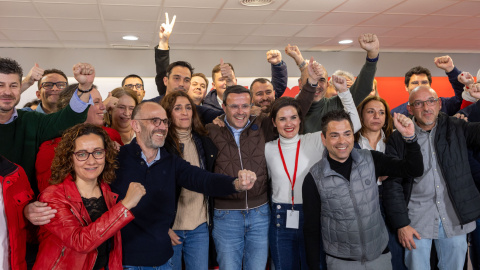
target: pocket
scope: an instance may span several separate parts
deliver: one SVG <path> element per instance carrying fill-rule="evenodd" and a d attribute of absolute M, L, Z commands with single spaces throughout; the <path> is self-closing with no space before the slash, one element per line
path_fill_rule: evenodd
<path fill-rule="evenodd" d="M 270 209 L 268 205 L 266 205 L 264 206 L 258 207 L 257 210 L 259 214 L 259 215 L 264 216 L 270 216 Z"/>
<path fill-rule="evenodd" d="M 216 220 L 220 220 L 224 219 L 227 214 L 228 216 L 228 211 L 222 210 L 214 210 L 214 215 L 213 219 Z"/>
<path fill-rule="evenodd" d="M 15 202 L 16 208 L 17 209 L 18 223 L 19 228 L 23 228 L 27 225 L 26 220 L 23 214 L 24 207 L 33 199 L 33 193 L 32 193 L 28 191 L 24 190 L 12 196 Z"/>

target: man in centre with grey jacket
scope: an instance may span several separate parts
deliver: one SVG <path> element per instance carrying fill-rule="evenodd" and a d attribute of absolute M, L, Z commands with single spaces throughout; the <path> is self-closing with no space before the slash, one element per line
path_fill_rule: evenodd
<path fill-rule="evenodd" d="M 361 149 L 354 149 L 354 137 L 353 126 L 348 114 L 343 110 L 336 110 L 328 113 L 322 118 L 322 141 L 325 146 L 324 157 L 312 167 L 303 184 L 304 231 L 306 252 L 309 269 L 318 269 L 320 252 L 319 247 L 322 240 L 327 262 L 328 270 L 392 269 L 390 253 L 387 246 L 388 242 L 388 233 L 380 209 L 377 181 L 378 176 L 390 176 L 401 175 L 420 176 L 423 172 L 423 164 L 421 151 L 417 141 L 413 121 L 401 114 L 394 115 L 394 123 L 397 130 L 402 134 L 407 154 L 403 160 L 387 156 L 380 152 Z"/>

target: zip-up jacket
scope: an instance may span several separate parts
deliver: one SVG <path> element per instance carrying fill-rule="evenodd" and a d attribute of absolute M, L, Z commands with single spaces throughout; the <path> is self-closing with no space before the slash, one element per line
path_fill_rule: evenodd
<path fill-rule="evenodd" d="M 28 224 L 23 214 L 24 207 L 33 199 L 34 195 L 25 172 L 23 168 L 11 162 L 2 156 L 0 154 L 0 182 L 2 185 L 3 203 L 0 207 L 4 207 L 7 224 L 7 231 L 9 239 L 9 245 L 10 253 L 9 262 L 12 270 L 22 270 L 27 269 L 25 258 L 26 251 L 27 233 L 26 225 Z M 0 230 L 5 230 L 5 228 L 0 228 Z"/>
<path fill-rule="evenodd" d="M 40 246 L 36 261 L 33 269 L 53 269 L 88 270 L 93 269 L 98 253 L 96 248 L 104 242 L 113 237 L 113 246 L 110 251 L 108 266 L 110 270 L 122 270 L 122 246 L 120 230 L 134 218 L 131 212 L 121 203 L 116 203 L 118 195 L 112 192 L 107 184 L 102 182 L 100 187 L 108 209 L 105 213 L 94 222 L 92 222 L 72 177 L 68 176 L 62 183 L 50 186 L 43 191 L 40 195 L 39 201 L 44 202 L 57 211 L 54 218 L 48 224 L 41 226 L 39 234 Z"/>

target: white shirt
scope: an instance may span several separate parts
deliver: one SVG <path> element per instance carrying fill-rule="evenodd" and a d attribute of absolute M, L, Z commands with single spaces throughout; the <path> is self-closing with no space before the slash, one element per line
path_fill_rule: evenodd
<path fill-rule="evenodd" d="M 372 148 L 370 144 L 368 139 L 366 138 L 361 134 L 360 135 L 358 142 L 358 143 L 361 148 L 361 149 L 374 150 L 380 152 L 385 153 L 386 145 L 384 141 L 385 139 L 385 135 L 383 129 L 381 129 L 381 138 L 377 144 L 375 149 Z M 382 185 L 382 183 L 381 181 L 377 179 L 377 183 L 378 185 Z"/>

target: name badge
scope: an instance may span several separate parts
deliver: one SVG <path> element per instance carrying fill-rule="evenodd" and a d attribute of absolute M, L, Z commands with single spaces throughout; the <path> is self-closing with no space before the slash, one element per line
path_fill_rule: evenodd
<path fill-rule="evenodd" d="M 291 210 L 287 210 L 286 223 L 286 228 L 298 229 L 299 227 L 299 211 Z"/>

